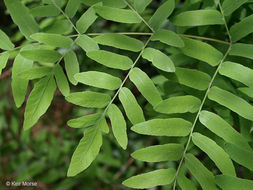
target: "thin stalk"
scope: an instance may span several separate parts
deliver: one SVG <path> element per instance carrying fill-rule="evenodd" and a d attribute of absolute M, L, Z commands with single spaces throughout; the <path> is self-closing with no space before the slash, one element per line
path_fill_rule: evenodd
<path fill-rule="evenodd" d="M 229 39 L 229 46 L 225 54 L 219 64 L 209 84 L 205 94 L 198 111 L 192 126 L 191 129 L 186 145 L 181 159 L 180 161 L 177 169 L 176 172 L 173 185 L 173 190 L 177 189 L 176 188 L 176 184 L 178 175 L 183 163 L 187 151 L 192 138 L 192 135 L 200 114 L 207 98 L 209 92 L 218 73 L 220 69 L 222 64 L 227 57 L 232 47 L 232 39 L 226 22 L 222 7 L 221 6 L 220 2 L 219 1 L 219 6 L 221 13 L 223 17 L 224 23 Z"/>
<path fill-rule="evenodd" d="M 147 22 L 137 11 L 133 8 L 127 0 L 124 0 L 128 7 L 134 12 L 135 12 L 135 13 L 144 23 L 154 34 L 155 31 Z"/>
<path fill-rule="evenodd" d="M 230 45 L 230 42 L 225 41 L 212 38 L 205 37 L 192 35 L 184 34 L 177 34 L 180 36 L 192 38 L 204 40 L 211 41 L 223 44 Z"/>

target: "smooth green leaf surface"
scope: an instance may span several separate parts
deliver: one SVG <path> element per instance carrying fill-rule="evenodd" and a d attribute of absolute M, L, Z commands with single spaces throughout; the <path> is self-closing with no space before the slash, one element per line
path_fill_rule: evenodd
<path fill-rule="evenodd" d="M 138 160 L 144 161 L 147 162 L 153 162 L 170 161 L 174 161 L 179 160 L 182 156 L 184 149 L 183 145 L 179 144 L 174 144 L 170 143 L 172 144 L 157 145 L 151 146 L 144 148 L 138 150 L 131 154 L 132 157 Z"/>
<path fill-rule="evenodd" d="M 253 46 L 252 44 L 236 43 L 237 44 L 233 44 L 230 53 L 229 51 L 229 55 L 244 57 L 246 58 L 253 59 L 253 53 L 252 55 L 253 50 Z"/>
<path fill-rule="evenodd" d="M 78 61 L 76 55 L 74 51 L 70 51 L 66 53 L 64 57 L 65 67 L 67 75 L 69 80 L 73 85 L 77 85 L 78 82 L 75 80 L 74 75 L 78 73 L 79 73 L 80 70 Z"/>
<path fill-rule="evenodd" d="M 197 190 L 197 188 L 195 186 L 194 182 L 186 177 L 183 173 L 181 169 L 180 172 L 179 172 L 177 180 L 178 184 L 182 190 Z"/>
<path fill-rule="evenodd" d="M 95 124 L 96 124 L 96 123 L 101 116 L 101 114 L 99 113 L 93 113 L 95 114 L 91 114 L 83 116 L 78 118 L 72 119 L 68 121 L 67 125 L 74 128 L 82 128 L 91 126 Z"/>
<path fill-rule="evenodd" d="M 89 72 L 84 72 L 76 74 L 75 77 L 76 80 L 81 83 L 95 87 L 110 90 L 115 90 L 119 88 L 122 82 L 121 79 L 118 78 L 106 73 L 94 71 L 87 71 Z"/>
<path fill-rule="evenodd" d="M 156 31 L 153 35 L 151 39 L 153 41 L 159 41 L 168 45 L 176 47 L 182 47 L 184 46 L 184 42 L 183 41 L 177 34 L 172 31 L 163 29 L 160 29 Z"/>
<path fill-rule="evenodd" d="M 24 36 L 29 39 L 30 35 L 39 31 L 39 27 L 35 20 L 34 19 L 30 14 L 28 8 L 24 6 L 22 2 L 19 0 L 4 0 L 6 6 L 11 15 L 12 19 L 16 25 L 17 25 Z"/>
<path fill-rule="evenodd" d="M 126 70 L 130 69 L 133 64 L 132 60 L 129 57 L 118 54 L 103 50 L 99 50 L 95 51 L 91 51 L 87 53 L 87 56 L 97 62 L 107 67 L 117 69 Z"/>
<path fill-rule="evenodd" d="M 66 37 L 59 34 L 40 33 L 35 33 L 30 36 L 31 38 L 42 43 L 44 43 L 51 46 L 56 47 L 61 47 L 66 48 L 70 47 L 73 41 L 72 42 L 71 38 Z"/>
<path fill-rule="evenodd" d="M 26 130 L 32 127 L 38 120 L 47 110 L 50 105 L 53 98 L 56 87 L 56 85 L 53 77 L 51 76 L 41 79 L 36 83 L 35 84 L 33 89 L 29 96 L 26 106 L 24 117 L 24 123 L 23 127 L 25 131 Z"/>
<path fill-rule="evenodd" d="M 20 55 L 18 54 L 15 59 L 13 64 L 12 71 L 12 79 L 11 84 L 13 97 L 16 105 L 19 108 L 23 103 L 24 102 L 27 91 L 28 81 L 27 79 L 21 78 L 20 73 L 21 73 L 28 70 L 32 67 L 33 63 L 33 62 L 24 58 Z"/>
<path fill-rule="evenodd" d="M 152 16 L 149 21 L 149 23 L 154 30 L 156 30 L 160 28 L 160 27 L 166 19 L 170 16 L 173 11 L 175 7 L 175 0 L 168 0 L 161 4 L 160 6 L 155 12 Z"/>
<path fill-rule="evenodd" d="M 81 33 L 85 33 L 92 24 L 96 21 L 97 17 L 97 16 L 93 7 L 90 7 L 87 11 L 83 13 L 83 14 L 76 23 L 76 26 L 79 32 Z"/>
<path fill-rule="evenodd" d="M 207 89 L 210 82 L 211 81 L 211 77 L 207 74 L 203 72 L 193 69 L 183 68 L 177 67 L 175 73 L 177 80 L 179 83 L 192 88 L 199 90 L 205 90 Z"/>
<path fill-rule="evenodd" d="M 76 12 L 77 12 L 79 7 L 80 7 L 80 0 L 68 0 L 65 10 L 66 15 L 71 18 L 75 16 Z"/>
<path fill-rule="evenodd" d="M 50 63 L 54 63 L 61 59 L 61 54 L 56 51 L 52 50 L 40 49 L 35 49 L 31 50 L 24 50 L 19 53 L 24 57 L 30 60 L 41 62 Z"/>
<path fill-rule="evenodd" d="M 136 188 L 140 189 L 151 188 L 156 186 L 170 184 L 173 180 L 176 172 L 175 169 L 170 168 L 168 169 L 161 169 L 146 173 L 135 176 L 132 177 L 124 181 L 123 184 L 124 185 L 131 188 Z"/>
<path fill-rule="evenodd" d="M 211 112 L 207 111 L 201 111 L 199 118 L 200 122 L 210 130 L 217 135 L 222 138 L 226 141 L 245 148 L 249 150 L 250 148 L 249 144 L 247 142 L 241 134 L 239 133 L 223 119 L 219 116 Z"/>
<path fill-rule="evenodd" d="M 141 21 L 141 20 L 132 10 L 122 9 L 105 6 L 94 6 L 94 8 L 97 14 L 103 18 L 107 20 L 108 20 L 121 23 L 140 23 Z"/>
<path fill-rule="evenodd" d="M 184 95 L 186 96 L 180 96 L 168 98 L 169 99 L 164 100 L 154 107 L 155 111 L 162 113 L 168 114 L 177 113 L 184 113 L 189 112 L 193 113 L 197 112 L 200 106 L 201 102 L 199 99 L 193 96 L 189 95 Z"/>
<path fill-rule="evenodd" d="M 128 88 L 124 87 L 120 90 L 119 97 L 120 101 L 122 104 L 127 116 L 131 122 L 133 124 L 135 124 L 146 121 L 145 120 L 144 115 L 142 109 L 138 103 L 136 99 L 132 93 Z"/>
<path fill-rule="evenodd" d="M 196 10 L 192 11 L 189 11 L 183 12 L 173 18 L 173 24 L 180 26 L 198 26 L 209 25 L 224 24 L 221 13 L 219 11 L 215 10 Z"/>
<path fill-rule="evenodd" d="M 230 62 L 224 62 L 223 64 L 222 62 L 221 69 L 220 67 L 219 73 L 230 78 L 238 81 L 248 86 L 253 87 L 253 70 L 238 63 Z"/>
<path fill-rule="evenodd" d="M 70 91 L 70 89 L 68 81 L 66 76 L 61 66 L 59 65 L 58 64 L 55 68 L 54 72 L 57 85 L 60 91 L 65 97 L 69 95 Z"/>
<path fill-rule="evenodd" d="M 31 12 L 32 16 L 37 17 L 53 17 L 59 15 L 60 11 L 53 5 L 43 5 L 35 7 L 31 9 L 30 10 L 30 14 Z"/>
<path fill-rule="evenodd" d="M 70 95 L 66 97 L 66 100 L 76 105 L 77 105 L 90 108 L 103 108 L 109 103 L 111 99 L 109 95 L 101 93 L 89 91 L 84 91 L 86 92 L 79 92 L 71 93 Z"/>
<path fill-rule="evenodd" d="M 75 41 L 86 53 L 90 51 L 94 51 L 99 50 L 99 46 L 98 45 L 93 39 L 88 36 L 83 34 L 84 35 L 82 35 L 75 40 Z"/>
<path fill-rule="evenodd" d="M 225 149 L 227 153 L 228 153 L 231 158 L 232 159 L 236 162 L 252 171 L 253 171 L 253 161 L 252 163 L 253 157 L 253 153 L 252 149 L 246 150 L 238 146 L 228 143 L 225 145 Z"/>
<path fill-rule="evenodd" d="M 209 92 L 208 94 L 208 98 L 228 108 L 237 113 L 241 116 L 252 121 L 253 121 L 253 106 L 243 99 L 229 92 L 224 90 L 217 87 L 212 87 Z"/>
<path fill-rule="evenodd" d="M 247 190 L 252 190 L 253 185 L 253 181 L 251 180 L 243 179 L 231 176 L 225 175 L 217 175 L 219 176 L 215 176 L 215 181 L 219 187 L 223 190 L 236 190 L 240 189 Z"/>
<path fill-rule="evenodd" d="M 227 175 L 236 176 L 235 169 L 233 164 L 229 156 L 220 146 L 216 144 L 216 142 L 209 138 L 199 133 L 195 133 L 197 132 L 193 133 L 192 138 L 193 143 L 197 146 L 204 152 L 208 155 L 211 160 L 213 160 L 213 161 L 222 173 Z"/>
<path fill-rule="evenodd" d="M 245 94 L 249 97 L 253 98 L 253 87 L 249 88 L 245 87 L 242 87 L 237 89 L 244 94 Z"/>
<path fill-rule="evenodd" d="M 154 119 L 144 122 L 135 125 L 130 129 L 137 133 L 141 134 L 157 136 L 186 136 L 189 134 L 191 126 L 191 123 L 183 119 L 179 118 L 171 118 L 167 119 Z"/>
<path fill-rule="evenodd" d="M 115 34 L 111 33 L 110 35 L 109 33 L 107 34 L 100 35 L 94 38 L 93 39 L 98 43 L 102 45 L 110 46 L 113 47 L 125 50 L 134 51 L 132 52 L 137 52 L 141 51 L 142 47 L 143 47 L 143 43 L 140 41 L 134 38 L 126 36 L 127 35 L 119 34 Z"/>
<path fill-rule="evenodd" d="M 158 103 L 162 101 L 162 99 L 159 93 L 151 79 L 149 78 L 147 74 L 142 71 L 138 68 L 134 68 L 131 72 L 129 76 L 131 81 L 132 81 L 141 93 L 147 100 L 152 106 L 154 106 L 158 104 Z"/>
<path fill-rule="evenodd" d="M 230 33 L 232 37 L 232 41 L 235 42 L 241 39 L 249 34 L 253 32 L 253 15 L 251 15 L 249 16 L 244 18 L 244 19 L 237 23 L 233 25 L 230 29 Z"/>
<path fill-rule="evenodd" d="M 186 167 L 190 170 L 191 173 L 196 179 L 199 183 L 203 190 L 218 190 L 218 189 L 215 184 L 214 176 L 213 175 L 198 159 L 193 155 L 189 153 L 185 155 L 185 163 Z"/>
<path fill-rule="evenodd" d="M 175 72 L 175 68 L 174 64 L 170 58 L 165 54 L 160 51 L 153 48 L 146 48 L 143 53 L 142 56 L 144 58 L 152 62 L 153 65 L 159 69 L 166 72 Z"/>
<path fill-rule="evenodd" d="M 2 74 L 2 70 L 6 67 L 9 57 L 10 56 L 8 52 L 6 52 L 1 54 L 0 55 L 0 76 Z"/>
<path fill-rule="evenodd" d="M 67 174 L 67 176 L 74 176 L 86 169 L 88 167 L 89 167 L 93 160 L 95 159 L 99 152 L 100 148 L 102 144 L 102 135 L 99 126 L 94 126 L 92 127 L 87 129 L 85 132 L 84 136 L 80 141 L 71 159 L 70 165 Z"/>
<path fill-rule="evenodd" d="M 31 80 L 41 78 L 47 75 L 50 75 L 52 72 L 53 68 L 51 67 L 46 67 L 42 66 L 44 67 L 34 67 L 30 69 L 28 69 L 25 71 L 19 73 L 19 77 L 24 79 Z"/>
<path fill-rule="evenodd" d="M 14 44 L 10 41 L 9 37 L 0 29 L 0 49 L 6 50 L 10 50 L 14 48 Z"/>
<path fill-rule="evenodd" d="M 249 0 L 224 0 L 223 5 L 222 3 L 222 8 L 224 12 L 224 15 L 227 16 L 231 14 L 237 9 Z"/>
<path fill-rule="evenodd" d="M 134 6 L 135 10 L 139 13 L 142 13 L 145 9 L 152 1 L 153 0 L 134 0 Z"/>
<path fill-rule="evenodd" d="M 126 123 L 123 115 L 120 110 L 115 104 L 111 104 L 108 109 L 108 115 L 110 119 L 113 133 L 117 141 L 122 148 L 125 149 L 127 148 L 128 139 L 127 136 L 126 127 Z"/>
<path fill-rule="evenodd" d="M 100 2 L 104 3 L 103 4 L 103 5 L 111 7 L 122 8 L 126 7 L 126 2 L 125 4 L 124 0 L 116 0 L 118 1 L 112 0 L 79 0 L 86 5 L 91 6 L 96 4 Z"/>
<path fill-rule="evenodd" d="M 181 50 L 184 54 L 188 56 L 205 62 L 211 65 L 212 66 L 217 66 L 220 62 L 223 56 L 222 53 L 210 45 L 206 43 L 188 38 L 182 37 L 183 40 L 185 45 Z"/>

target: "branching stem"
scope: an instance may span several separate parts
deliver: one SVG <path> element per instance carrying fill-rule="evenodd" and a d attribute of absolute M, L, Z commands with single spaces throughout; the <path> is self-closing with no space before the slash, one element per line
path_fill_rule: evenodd
<path fill-rule="evenodd" d="M 200 114 L 207 98 L 208 96 L 208 94 L 218 73 L 220 69 L 222 64 L 227 57 L 232 47 L 232 39 L 229 31 L 227 25 L 223 12 L 220 2 L 219 3 L 219 7 L 223 17 L 225 27 L 229 38 L 229 43 L 228 41 L 229 46 L 226 52 L 220 62 L 209 84 L 205 94 L 198 111 L 193 123 L 185 148 L 182 156 L 177 169 L 176 172 L 173 185 L 173 190 L 177 190 L 176 189 L 177 178 L 183 163 L 187 151 L 192 138 L 192 135 Z"/>

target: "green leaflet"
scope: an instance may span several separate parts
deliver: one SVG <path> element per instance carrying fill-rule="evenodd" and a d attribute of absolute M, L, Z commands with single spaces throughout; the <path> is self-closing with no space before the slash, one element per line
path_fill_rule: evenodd
<path fill-rule="evenodd" d="M 240 87 L 242 88 L 238 88 L 239 91 L 245 94 L 249 97 L 253 98 L 253 87 L 249 88 L 245 87 Z"/>
<path fill-rule="evenodd" d="M 66 77 L 64 72 L 61 66 L 59 64 L 57 65 L 56 66 L 54 70 L 55 77 L 57 85 L 60 91 L 65 97 L 69 95 L 70 91 L 69 83 L 68 82 L 67 77 Z"/>
<path fill-rule="evenodd" d="M 211 65 L 212 66 L 217 66 L 220 62 L 223 56 L 222 53 L 210 45 L 206 43 L 188 38 L 182 37 L 183 41 L 184 41 L 185 45 L 181 50 L 184 54 L 191 57 L 207 63 Z"/>
<path fill-rule="evenodd" d="M 96 123 L 101 116 L 101 114 L 100 113 L 96 113 L 94 114 L 86 115 L 78 118 L 72 119 L 68 121 L 67 125 L 74 128 L 82 128 L 91 126 L 95 124 L 96 124 Z"/>
<path fill-rule="evenodd" d="M 238 56 L 244 57 L 246 58 L 253 59 L 253 54 L 252 56 L 253 49 L 253 45 L 251 44 L 235 43 L 237 44 L 233 44 L 231 50 L 230 49 L 229 55 Z"/>
<path fill-rule="evenodd" d="M 12 79 L 11 84 L 13 96 L 15 103 L 18 108 L 23 104 L 27 92 L 28 80 L 26 79 L 21 78 L 20 73 L 24 71 L 28 70 L 33 66 L 33 62 L 24 58 L 19 54 L 18 54 L 15 59 L 13 64 L 12 71 Z"/>
<path fill-rule="evenodd" d="M 219 116 L 211 112 L 205 111 L 201 111 L 199 118 L 200 122 L 210 130 L 217 135 L 222 138 L 226 141 L 245 148 L 245 149 L 249 150 L 251 149 L 249 145 L 243 136 L 239 133 L 223 119 Z"/>
<path fill-rule="evenodd" d="M 201 71 L 200 71 L 193 69 L 184 68 L 176 67 L 176 71 L 175 73 L 176 77 L 176 81 L 180 82 L 179 83 L 192 88 L 199 90 L 206 90 L 211 80 L 211 77 L 207 74 Z M 175 76 L 171 74 L 167 75 L 168 74 L 163 74 L 169 79 L 174 79 Z"/>
<path fill-rule="evenodd" d="M 94 38 L 93 38 L 96 42 L 100 44 L 117 48 L 125 50 L 133 51 L 134 52 L 138 52 L 142 50 L 143 44 L 141 41 L 134 38 L 132 38 L 122 34 L 112 34 L 109 33 L 107 34 L 100 35 Z"/>
<path fill-rule="evenodd" d="M 183 174 L 182 170 L 182 168 L 179 172 L 177 180 L 178 184 L 182 190 L 197 190 L 197 188 L 195 186 L 193 181 L 189 179 Z"/>
<path fill-rule="evenodd" d="M 106 73 L 94 71 L 87 71 L 89 72 L 84 72 L 75 74 L 75 78 L 78 82 L 91 86 L 104 89 L 111 90 L 115 90 L 119 88 L 122 82 L 121 79 L 118 78 Z"/>
<path fill-rule="evenodd" d="M 97 62 L 107 67 L 116 69 L 127 70 L 131 68 L 133 64 L 132 60 L 129 57 L 118 54 L 103 50 L 99 50 L 95 51 L 91 51 L 87 53 L 87 56 Z"/>
<path fill-rule="evenodd" d="M 144 115 L 142 109 L 135 98 L 131 91 L 128 88 L 124 87 L 120 90 L 119 97 L 119 99 L 123 106 L 125 111 L 128 118 L 131 122 L 133 124 L 135 124 L 146 121 L 145 120 Z"/>
<path fill-rule="evenodd" d="M 41 79 L 36 83 L 35 84 L 33 89 L 29 96 L 26 106 L 24 118 L 24 124 L 23 126 L 24 130 L 30 129 L 38 120 L 47 110 L 53 98 L 56 87 L 56 85 L 53 76 L 48 76 L 48 77 Z"/>
<path fill-rule="evenodd" d="M 147 162 L 153 162 L 170 161 L 174 161 L 179 160 L 182 156 L 184 149 L 183 145 L 179 144 L 174 144 L 170 143 L 172 144 L 168 144 L 151 146 L 144 148 L 138 150 L 131 154 L 132 157 L 138 160 L 144 161 Z"/>
<path fill-rule="evenodd" d="M 122 148 L 125 149 L 127 148 L 128 138 L 127 139 L 126 123 L 124 117 L 121 112 L 119 108 L 114 104 L 111 104 L 108 109 L 108 115 L 110 119 L 113 133 L 117 141 Z"/>
<path fill-rule="evenodd" d="M 253 32 L 253 15 L 249 15 L 251 16 L 246 17 L 241 21 L 240 22 L 233 25 L 230 29 L 230 33 L 232 37 L 232 41 L 235 42 L 241 39 L 249 34 Z"/>
<path fill-rule="evenodd" d="M 123 184 L 124 185 L 131 188 L 136 188 L 140 189 L 151 188 L 156 186 L 170 184 L 174 179 L 175 173 L 176 173 L 175 169 L 170 168 L 168 169 L 161 169 L 146 173 L 134 176 L 124 181 Z"/>
<path fill-rule="evenodd" d="M 111 7 L 122 8 L 126 7 L 126 2 L 125 4 L 124 0 L 116 0 L 118 1 L 112 0 L 79 0 L 86 5 L 91 6 L 96 4 L 100 2 L 104 3 L 103 4 L 103 5 Z"/>
<path fill-rule="evenodd" d="M 242 5 L 248 1 L 249 0 L 224 0 L 223 5 L 222 3 L 222 8 L 224 12 L 224 15 L 227 16 L 231 14 Z"/>
<path fill-rule="evenodd" d="M 66 37 L 59 34 L 40 33 L 34 33 L 36 34 L 32 34 L 30 37 L 35 40 L 40 42 L 54 47 L 58 47 L 69 48 L 73 42 L 71 38 Z"/>
<path fill-rule="evenodd" d="M 0 49 L 7 50 L 11 50 L 15 47 L 13 43 L 12 43 L 7 35 L 0 29 Z"/>
<path fill-rule="evenodd" d="M 216 144 L 216 142 L 205 136 L 199 133 L 193 133 L 192 137 L 193 143 L 197 146 L 204 152 L 208 155 L 211 160 L 213 160 L 213 161 L 222 173 L 227 175 L 236 176 L 235 169 L 233 164 L 229 156 L 220 146 Z"/>
<path fill-rule="evenodd" d="M 46 67 L 42 66 L 44 67 L 34 67 L 26 70 L 19 73 L 19 77 L 25 79 L 29 80 L 33 80 L 36 79 L 41 78 L 52 73 L 53 68 L 51 67 Z"/>
<path fill-rule="evenodd" d="M 1 54 L 0 55 L 0 76 L 2 74 L 2 70 L 6 67 L 9 57 L 10 56 L 8 52 L 6 52 Z"/>
<path fill-rule="evenodd" d="M 134 6 L 135 10 L 139 13 L 142 13 L 145 9 L 152 1 L 153 0 L 134 0 Z"/>
<path fill-rule="evenodd" d="M 130 79 L 141 93 L 147 100 L 152 106 L 154 106 L 158 104 L 158 103 L 162 101 L 162 99 L 159 93 L 151 79 L 150 79 L 146 73 L 142 71 L 138 68 L 133 68 L 129 75 Z"/>
<path fill-rule="evenodd" d="M 83 34 L 84 35 L 82 35 L 75 40 L 75 41 L 86 53 L 90 51 L 94 51 L 99 50 L 99 46 L 98 45 L 93 39 L 88 36 Z"/>
<path fill-rule="evenodd" d="M 213 175 L 198 159 L 193 155 L 189 153 L 185 155 L 185 163 L 186 167 L 190 170 L 191 173 L 196 179 L 199 183 L 203 190 L 218 190 L 218 189 L 215 184 L 214 176 Z"/>
<path fill-rule="evenodd" d="M 66 53 L 64 57 L 65 67 L 67 75 L 69 80 L 73 85 L 77 85 L 78 82 L 75 80 L 74 75 L 78 73 L 79 73 L 80 69 L 79 70 L 79 65 L 76 55 L 74 51 L 70 51 Z"/>
<path fill-rule="evenodd" d="M 160 27 L 166 19 L 170 16 L 173 11 L 175 7 L 175 0 L 167 0 L 161 5 L 160 6 L 155 12 L 152 16 L 149 21 L 149 23 L 154 30 L 156 30 L 160 28 Z"/>
<path fill-rule="evenodd" d="M 241 147 L 228 143 L 225 145 L 225 149 L 227 153 L 228 153 L 231 158 L 232 159 L 236 162 L 252 171 L 253 171 L 253 161 L 252 163 L 253 157 L 253 153 L 252 149 L 246 150 L 241 148 Z"/>
<path fill-rule="evenodd" d="M 184 95 L 186 96 L 180 96 L 168 98 L 169 99 L 164 100 L 154 107 L 155 111 L 162 113 L 168 114 L 177 113 L 184 113 L 189 112 L 193 113 L 197 112 L 200 106 L 201 102 L 199 99 L 193 96 L 189 95 Z"/>
<path fill-rule="evenodd" d="M 109 95 L 102 93 L 94 92 L 90 91 L 86 91 L 84 92 L 78 92 L 72 93 L 68 96 L 66 98 L 67 101 L 79 106 L 91 108 L 103 108 L 109 103 L 111 99 Z"/>
<path fill-rule="evenodd" d="M 94 8 L 97 14 L 103 18 L 107 20 L 110 20 L 115 22 L 124 23 L 140 23 L 142 20 L 138 17 L 136 13 L 135 13 L 131 10 L 115 8 L 106 6 L 94 6 Z"/>
<path fill-rule="evenodd" d="M 50 25 L 43 30 L 44 32 L 49 33 L 63 34 L 70 33 L 72 31 L 72 27 L 74 27 L 67 21 L 69 20 L 63 19 L 59 20 L 57 20 L 51 25 Z"/>
<path fill-rule="evenodd" d="M 192 11 L 189 11 L 183 12 L 178 15 L 174 17 L 173 22 L 175 25 L 182 26 L 198 26 L 209 25 L 224 24 L 221 13 L 219 11 L 215 10 L 196 10 Z"/>
<path fill-rule="evenodd" d="M 251 180 L 243 179 L 231 176 L 225 175 L 219 175 L 215 176 L 215 181 L 219 187 L 221 187 L 222 190 L 236 190 L 240 189 L 247 190 L 252 190 L 253 185 L 253 181 Z"/>
<path fill-rule="evenodd" d="M 146 135 L 161 136 L 186 136 L 190 133 L 191 123 L 183 119 L 179 118 L 171 118 L 167 119 L 154 119 L 147 121 L 135 125 L 130 129 L 137 133 Z"/>
<path fill-rule="evenodd" d="M 41 5 L 43 6 L 38 6 L 31 9 L 30 8 L 30 13 L 35 17 L 53 17 L 59 15 L 60 11 L 53 5 Z"/>
<path fill-rule="evenodd" d="M 160 29 L 156 31 L 153 35 L 151 39 L 153 41 L 159 41 L 168 45 L 176 47 L 182 47 L 184 46 L 184 42 L 183 41 L 177 34 L 170 30 Z"/>
<path fill-rule="evenodd" d="M 109 133 L 109 127 L 105 118 L 106 117 L 102 117 L 100 121 L 99 120 L 99 125 L 102 131 L 103 132 L 107 134 Z"/>
<path fill-rule="evenodd" d="M 211 100 L 215 101 L 220 104 L 228 108 L 237 113 L 241 116 L 252 121 L 253 121 L 253 106 L 243 99 L 229 92 L 224 90 L 217 87 L 212 87 L 209 92 L 208 94 L 208 98 Z"/>
<path fill-rule="evenodd" d="M 14 22 L 19 28 L 21 32 L 25 37 L 29 39 L 30 35 L 39 31 L 39 27 L 37 23 L 36 23 L 34 19 L 29 13 L 29 11 L 23 4 L 20 0 L 4 0 L 6 6 Z"/>
<path fill-rule="evenodd" d="M 68 0 L 65 10 L 66 15 L 71 18 L 75 16 L 76 12 L 77 12 L 80 5 L 80 0 Z"/>
<path fill-rule="evenodd" d="M 19 53 L 24 57 L 24 58 L 35 61 L 47 63 L 54 63 L 61 59 L 61 54 L 56 51 L 52 50 L 40 49 L 34 49 L 32 50 L 24 50 Z"/>
<path fill-rule="evenodd" d="M 159 69 L 164 71 L 167 72 L 175 72 L 175 68 L 174 64 L 170 58 L 165 54 L 158 50 L 151 48 L 146 48 L 143 53 L 142 56 L 144 58 L 152 62 L 153 65 Z"/>
<path fill-rule="evenodd" d="M 253 70 L 238 63 L 230 62 L 223 62 L 219 71 L 219 73 L 230 78 L 238 81 L 248 86 L 253 87 Z"/>
<path fill-rule="evenodd" d="M 83 14 L 76 23 L 76 26 L 79 32 L 83 34 L 84 33 L 85 33 L 92 24 L 96 21 L 97 17 L 97 16 L 93 7 L 90 7 L 87 11 L 83 13 Z"/>
<path fill-rule="evenodd" d="M 96 157 L 98 155 L 100 148 L 102 144 L 102 136 L 99 124 L 87 129 L 85 132 L 84 136 L 80 141 L 71 159 L 70 165 L 67 174 L 67 176 L 74 176 L 86 169 Z"/>

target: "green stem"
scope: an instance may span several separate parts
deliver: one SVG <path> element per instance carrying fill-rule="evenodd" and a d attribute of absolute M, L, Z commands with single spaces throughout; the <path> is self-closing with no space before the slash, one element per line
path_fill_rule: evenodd
<path fill-rule="evenodd" d="M 176 184 L 178 175 L 183 163 L 187 151 L 192 138 L 192 135 L 200 114 L 207 98 L 208 96 L 208 94 L 218 73 L 220 69 L 222 64 L 227 57 L 232 47 L 232 39 L 229 31 L 227 25 L 220 2 L 219 1 L 219 6 L 221 13 L 223 17 L 224 23 L 229 39 L 229 46 L 227 50 L 219 64 L 209 84 L 205 94 L 198 111 L 193 123 L 185 148 L 182 156 L 177 169 L 176 172 L 173 185 L 173 190 L 177 189 L 176 188 Z"/>
<path fill-rule="evenodd" d="M 212 38 L 205 37 L 192 35 L 184 34 L 177 34 L 180 36 L 192 38 L 199 39 L 203 40 L 212 41 L 223 44 L 230 45 L 230 42 L 225 41 Z"/>

